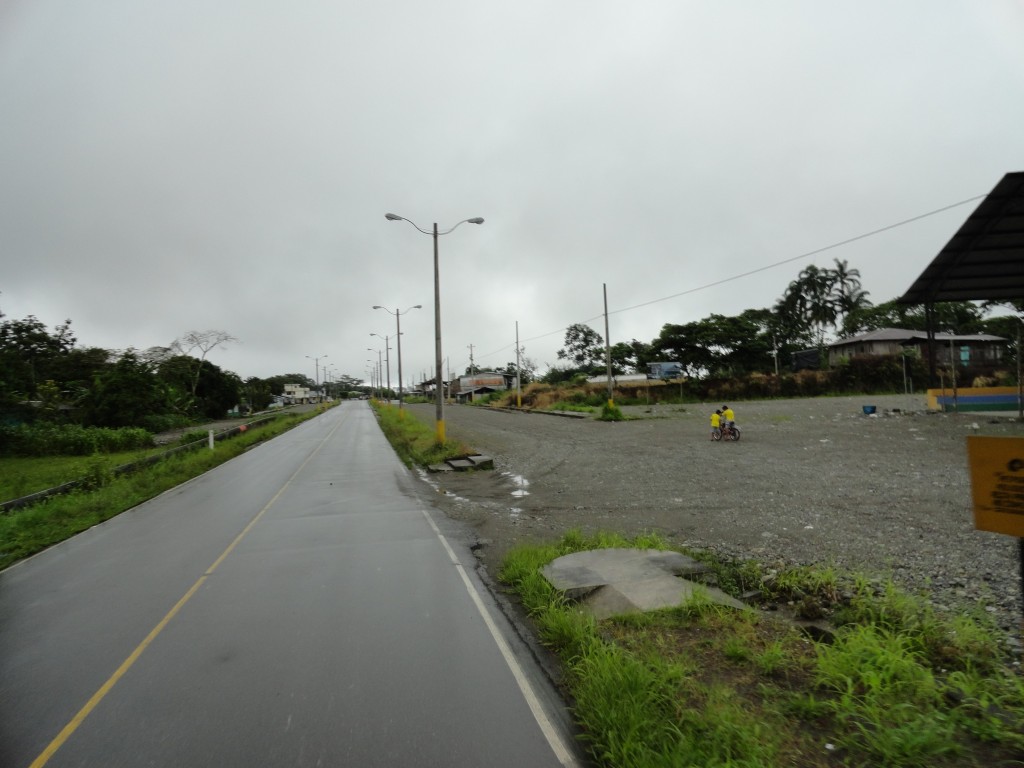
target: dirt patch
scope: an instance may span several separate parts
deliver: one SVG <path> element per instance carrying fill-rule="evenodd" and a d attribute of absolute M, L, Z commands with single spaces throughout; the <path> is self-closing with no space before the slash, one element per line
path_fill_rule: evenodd
<path fill-rule="evenodd" d="M 720 404 L 623 408 L 635 420 L 613 423 L 455 406 L 445 411 L 448 434 L 495 458 L 495 471 L 423 476 L 436 489 L 435 503 L 451 517 L 473 524 L 480 540 L 479 555 L 492 577 L 508 549 L 522 541 L 551 540 L 571 529 L 616 531 L 627 535 L 656 531 L 674 545 L 710 550 L 724 556 L 757 560 L 769 568 L 793 565 L 827 565 L 893 580 L 907 589 L 926 592 L 939 607 L 967 607 L 981 601 L 1006 629 L 1017 627 L 1021 613 L 1020 569 L 1015 538 L 973 530 L 965 441 L 968 434 L 1020 436 L 1024 428 L 1009 416 L 988 414 L 927 414 L 923 397 L 862 397 L 731 403 L 743 432 L 739 443 L 709 441 L 709 415 Z M 432 405 L 410 407 L 421 419 L 433 421 Z M 876 415 L 864 415 L 863 405 L 875 405 Z"/>

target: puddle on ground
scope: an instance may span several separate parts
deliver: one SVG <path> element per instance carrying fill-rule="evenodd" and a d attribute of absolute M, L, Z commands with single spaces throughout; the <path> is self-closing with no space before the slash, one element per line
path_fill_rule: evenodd
<path fill-rule="evenodd" d="M 507 494 L 516 499 L 523 499 L 530 495 L 529 480 L 522 476 L 508 472 L 480 473 L 449 473 L 442 475 L 430 473 L 418 466 L 415 471 L 419 478 L 437 493 L 457 503 L 475 504 L 493 511 L 506 510 L 511 520 L 517 521 L 525 516 L 523 508 L 516 506 L 508 506 L 499 499 Z"/>
<path fill-rule="evenodd" d="M 434 480 L 431 474 L 421 468 L 417 467 L 416 470 L 421 479 L 437 492 L 457 501 L 462 502 L 469 502 L 469 499 L 464 498 L 449 490 L 442 488 L 439 483 Z"/>
<path fill-rule="evenodd" d="M 521 475 L 512 475 L 505 472 L 505 476 L 509 478 L 513 486 L 511 493 L 512 497 L 521 498 L 529 495 L 529 491 L 527 489 L 529 485 L 529 481 Z"/>

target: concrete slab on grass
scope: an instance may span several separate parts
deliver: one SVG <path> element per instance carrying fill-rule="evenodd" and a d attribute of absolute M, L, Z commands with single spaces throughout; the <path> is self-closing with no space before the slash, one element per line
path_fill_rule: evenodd
<path fill-rule="evenodd" d="M 578 552 L 556 559 L 541 571 L 554 587 L 580 602 L 597 618 L 678 606 L 690 598 L 698 588 L 714 602 L 740 609 L 745 605 L 716 588 L 705 586 L 681 577 L 701 574 L 709 570 L 702 563 L 679 553 L 669 551 L 616 548 Z"/>

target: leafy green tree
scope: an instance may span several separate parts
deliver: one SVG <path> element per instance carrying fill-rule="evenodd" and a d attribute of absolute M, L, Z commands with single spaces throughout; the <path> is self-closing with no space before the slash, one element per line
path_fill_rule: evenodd
<path fill-rule="evenodd" d="M 22 320 L 10 320 L 0 323 L 0 380 L 4 391 L 11 398 L 36 399 L 38 385 L 44 381 L 56 379 L 53 369 L 57 359 L 71 350 L 76 340 L 70 329 L 71 321 L 67 319 L 64 324 L 56 326 L 53 333 L 49 332 L 44 324 L 32 314 Z"/>
<path fill-rule="evenodd" d="M 112 362 L 112 353 L 108 350 L 97 347 L 80 348 L 76 347 L 55 358 L 50 362 L 49 369 L 53 379 L 58 382 L 66 389 L 81 386 L 88 386 L 97 374 L 106 368 Z"/>
<path fill-rule="evenodd" d="M 862 289 L 859 270 L 849 269 L 847 261 L 835 259 L 836 268 L 832 270 L 833 286 L 832 290 L 836 309 L 840 323 L 844 323 L 849 314 L 862 308 L 869 307 L 872 303 L 867 299 L 868 293 Z"/>
<path fill-rule="evenodd" d="M 877 305 L 861 307 L 853 310 L 843 318 L 842 335 L 847 337 L 885 328 L 901 328 L 911 330 L 924 330 L 925 317 L 921 308 L 897 303 L 894 299 Z"/>
<path fill-rule="evenodd" d="M 808 329 L 814 329 L 818 346 L 824 348 L 825 328 L 834 325 L 839 315 L 839 310 L 834 291 L 834 275 L 831 270 L 821 269 L 814 265 L 808 265 L 790 285 L 775 307 L 779 313 L 788 315 Z"/>
<path fill-rule="evenodd" d="M 770 354 L 776 342 L 771 333 L 773 314 L 770 310 L 763 309 L 755 310 L 751 309 L 733 317 L 712 316 L 716 321 L 712 326 L 717 353 L 717 369 L 720 374 L 736 376 L 748 373 L 773 370 L 774 363 Z"/>
<path fill-rule="evenodd" d="M 823 348 L 827 329 L 843 325 L 844 333 L 857 328 L 860 321 L 859 311 L 870 307 L 869 294 L 862 288 L 859 270 L 849 268 L 848 262 L 835 259 L 835 268 L 820 268 L 815 265 L 808 265 L 790 284 L 775 306 L 775 311 L 805 331 L 812 330 L 819 346 Z"/>
<path fill-rule="evenodd" d="M 239 405 L 243 385 L 239 376 L 232 372 L 223 370 L 208 360 L 203 360 L 200 369 L 200 373 L 196 389 L 197 405 L 199 412 L 208 419 L 221 419 L 226 415 L 227 411 Z"/>
<path fill-rule="evenodd" d="M 133 350 L 128 350 L 115 362 L 97 375 L 91 388 L 83 399 L 84 422 L 95 426 L 114 427 L 139 426 L 144 424 L 147 417 L 164 414 L 168 411 L 165 389 L 155 374 L 151 365 L 140 360 Z"/>
<path fill-rule="evenodd" d="M 604 365 L 604 341 L 601 335 L 585 324 L 573 324 L 567 328 L 564 339 L 565 347 L 556 352 L 558 359 L 568 361 L 578 371 L 589 372 Z"/>
<path fill-rule="evenodd" d="M 659 335 L 651 344 L 652 358 L 649 362 L 668 361 L 679 362 L 689 377 L 699 378 L 713 370 L 715 363 L 714 353 L 705 335 L 706 330 L 703 321 L 685 324 L 664 324 Z"/>
<path fill-rule="evenodd" d="M 645 367 L 651 352 L 651 348 L 649 344 L 634 339 L 629 342 L 619 342 L 612 346 L 610 350 L 613 370 L 616 375 L 627 373 L 645 373 Z"/>
<path fill-rule="evenodd" d="M 532 360 L 521 353 L 518 372 L 520 376 L 520 384 L 524 386 L 536 380 L 537 364 Z M 510 361 L 503 369 L 499 369 L 501 373 L 513 377 L 517 375 L 516 361 Z"/>
<path fill-rule="evenodd" d="M 575 369 L 567 365 L 551 365 L 550 363 L 548 368 L 540 379 L 543 383 L 554 385 L 571 380 L 576 373 Z"/>
<path fill-rule="evenodd" d="M 184 403 L 184 412 L 197 414 L 212 419 L 223 418 L 226 411 L 239 403 L 242 383 L 237 375 L 223 370 L 207 360 L 198 360 L 182 355 L 177 355 L 162 362 L 157 369 L 160 378 L 167 386 L 172 395 L 172 402 L 177 403 L 179 410 Z"/>
<path fill-rule="evenodd" d="M 246 378 L 242 393 L 243 400 L 248 406 L 251 411 L 262 411 L 267 409 L 273 400 L 270 385 L 264 380 L 257 377 Z"/>
<path fill-rule="evenodd" d="M 924 305 L 904 305 L 893 300 L 876 305 L 859 308 L 844 319 L 844 335 L 854 335 L 884 328 L 901 328 L 909 330 L 927 331 L 927 321 Z M 945 333 L 969 334 L 985 332 L 984 306 L 968 301 L 962 302 L 942 302 L 934 305 L 934 315 L 935 331 Z"/>

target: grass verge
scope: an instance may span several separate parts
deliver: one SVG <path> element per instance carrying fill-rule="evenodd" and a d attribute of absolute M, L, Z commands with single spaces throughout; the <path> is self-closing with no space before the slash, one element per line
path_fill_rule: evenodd
<path fill-rule="evenodd" d="M 51 546 L 112 517 L 239 455 L 254 444 L 270 439 L 317 415 L 320 410 L 297 414 L 285 414 L 271 422 L 249 430 L 230 439 L 216 442 L 213 450 L 202 448 L 190 452 L 175 454 L 158 463 L 129 475 L 113 476 L 111 469 L 118 464 L 105 462 L 108 457 L 98 457 L 87 466 L 88 487 L 32 505 L 0 516 L 0 569 Z"/>
<path fill-rule="evenodd" d="M 667 549 L 656 536 L 628 539 L 605 533 L 589 537 L 573 531 L 554 544 L 521 546 L 508 554 L 498 578 L 516 592 L 536 626 L 540 639 L 559 655 L 565 669 L 569 697 L 593 758 L 601 766 L 736 766 L 774 768 L 778 766 L 1007 766 L 1024 764 L 1024 679 L 1003 654 L 998 630 L 983 617 L 941 617 L 922 599 L 903 594 L 890 584 L 879 590 L 864 580 L 853 579 L 849 597 L 830 614 L 837 628 L 828 642 L 813 640 L 792 624 L 758 611 L 723 608 L 700 594 L 679 608 L 596 621 L 555 589 L 541 575 L 541 568 L 556 557 L 576 551 L 613 546 Z M 836 573 L 801 569 L 762 583 L 764 598 L 838 598 Z M 715 579 L 727 592 L 748 587 L 757 566 L 718 563 L 717 575 L 732 575 L 732 584 Z"/>
<path fill-rule="evenodd" d="M 0 458 L 0 500 L 14 499 L 87 477 L 97 473 L 110 472 L 117 467 L 137 461 L 166 450 L 166 445 L 149 449 L 97 454 L 90 456 L 10 457 Z"/>
<path fill-rule="evenodd" d="M 447 440 L 442 444 L 438 444 L 434 427 L 421 420 L 417 414 L 390 404 L 378 401 L 371 401 L 381 429 L 401 460 L 408 466 L 426 466 L 443 462 L 448 459 L 473 453 L 466 445 L 456 440 Z"/>

